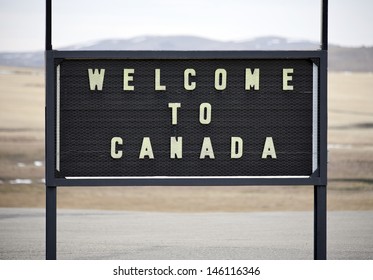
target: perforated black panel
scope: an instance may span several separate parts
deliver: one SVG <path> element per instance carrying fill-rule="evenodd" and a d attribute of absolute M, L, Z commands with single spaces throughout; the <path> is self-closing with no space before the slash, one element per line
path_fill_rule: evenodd
<path fill-rule="evenodd" d="M 56 177 L 93 176 L 284 176 L 312 175 L 312 61 L 304 59 L 272 60 L 128 60 L 84 60 L 72 59 L 60 61 L 60 172 L 56 171 Z M 103 91 L 90 91 L 88 73 L 88 68 L 97 69 L 106 69 Z M 245 91 L 245 68 L 260 68 L 260 91 Z M 183 159 L 170 159 L 170 136 L 183 137 Z M 218 92 L 214 87 L 214 73 L 219 67 L 227 70 L 227 89 Z M 231 159 L 231 140 L 232 136 L 243 138 L 244 153 L 241 159 Z M 199 122 L 199 104 L 208 102 L 212 107 L 212 122 L 205 126 Z M 155 159 L 139 159 L 143 137 L 150 137 Z M 210 137 L 212 143 L 215 159 L 200 159 L 201 147 L 204 137 Z M 135 68 L 134 79 L 130 84 L 135 87 L 135 91 L 123 91 L 123 68 Z M 261 158 L 266 137 L 273 137 L 277 159 Z M 112 137 L 122 137 L 124 144 L 117 147 L 123 151 L 122 159 L 112 159 L 110 151 Z M 188 68 L 194 68 L 197 75 L 190 80 L 196 83 L 196 89 L 188 92 L 184 88 L 184 70 Z M 294 68 L 293 79 L 289 84 L 294 86 L 294 91 L 282 91 L 283 68 Z M 170 102 L 182 103 L 178 113 L 178 125 L 171 125 L 171 109 L 167 107 Z M 154 91 L 154 69 L 161 69 L 161 84 L 167 86 L 166 91 Z"/>

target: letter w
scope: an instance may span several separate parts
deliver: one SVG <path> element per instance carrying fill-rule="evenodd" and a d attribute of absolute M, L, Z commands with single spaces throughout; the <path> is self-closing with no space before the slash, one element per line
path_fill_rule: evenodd
<path fill-rule="evenodd" d="M 92 91 L 96 90 L 96 86 L 97 88 L 97 90 L 102 91 L 104 79 L 105 71 L 105 69 L 99 69 L 101 70 L 95 69 L 88 69 L 88 73 L 90 86 L 90 90 Z"/>

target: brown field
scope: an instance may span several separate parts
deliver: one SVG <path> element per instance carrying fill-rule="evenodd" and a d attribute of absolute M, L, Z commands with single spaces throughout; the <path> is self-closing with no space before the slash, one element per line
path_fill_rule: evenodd
<path fill-rule="evenodd" d="M 0 207 L 45 207 L 44 166 L 44 72 L 39 69 L 31 69 L 0 67 Z M 373 210 L 373 73 L 329 73 L 329 155 L 328 210 Z M 58 208 L 86 208 L 143 211 L 264 211 L 274 211 L 313 210 L 313 186 L 269 187 L 245 187 L 121 187 L 80 188 L 72 187 L 58 188 Z"/>

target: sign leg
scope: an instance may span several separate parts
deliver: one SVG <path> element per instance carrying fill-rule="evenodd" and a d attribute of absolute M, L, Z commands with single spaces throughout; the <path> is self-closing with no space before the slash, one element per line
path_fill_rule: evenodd
<path fill-rule="evenodd" d="M 57 209 L 56 202 L 56 196 L 57 192 L 56 191 L 57 187 L 55 186 L 46 186 L 46 259 L 49 260 L 56 260 L 56 207 Z"/>
<path fill-rule="evenodd" d="M 314 260 L 326 260 L 327 256 L 327 214 L 327 210 L 326 204 L 327 206 L 326 197 L 326 185 L 315 185 L 314 188 Z"/>

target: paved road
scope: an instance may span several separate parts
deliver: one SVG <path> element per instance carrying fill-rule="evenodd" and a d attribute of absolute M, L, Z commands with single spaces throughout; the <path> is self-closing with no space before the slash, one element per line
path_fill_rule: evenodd
<path fill-rule="evenodd" d="M 272 212 L 250 213 L 159 213 L 85 210 L 58 210 L 58 234 L 57 255 L 58 259 L 313 259 L 313 212 Z M 0 259 L 43 259 L 45 255 L 45 213 L 43 209 L 24 209 L 0 208 Z M 373 210 L 363 212 L 328 212 L 328 259 L 373 259 Z"/>

